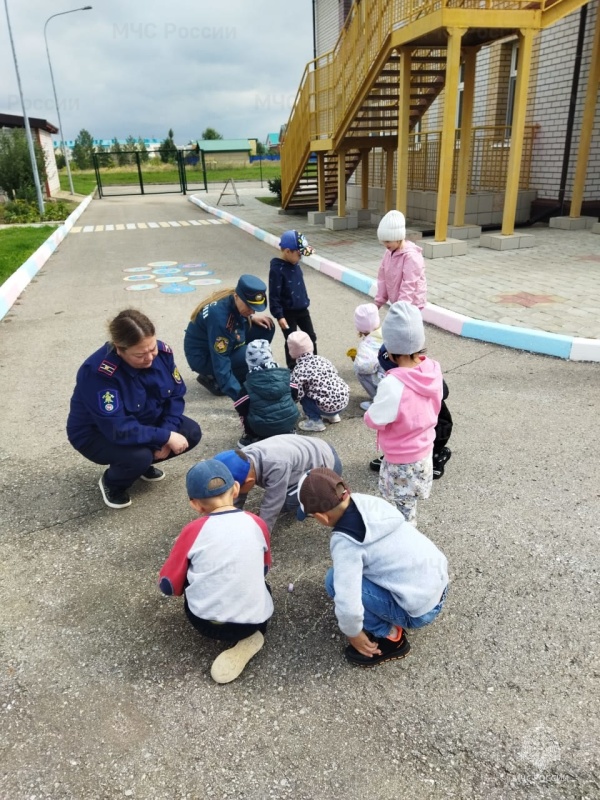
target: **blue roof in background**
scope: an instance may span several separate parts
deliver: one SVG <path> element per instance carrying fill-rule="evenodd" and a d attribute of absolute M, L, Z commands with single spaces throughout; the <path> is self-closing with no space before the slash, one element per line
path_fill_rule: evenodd
<path fill-rule="evenodd" d="M 272 144 L 270 145 L 275 145 L 279 144 L 279 133 L 268 133 L 267 138 L 267 143 Z"/>

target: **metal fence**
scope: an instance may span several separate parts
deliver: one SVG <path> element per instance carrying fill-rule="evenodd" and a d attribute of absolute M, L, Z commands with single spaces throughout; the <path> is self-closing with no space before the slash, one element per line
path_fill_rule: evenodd
<path fill-rule="evenodd" d="M 172 193 L 185 194 L 190 190 L 202 189 L 208 192 L 204 154 L 195 149 L 185 150 L 157 151 L 157 156 L 150 157 L 147 153 L 141 153 L 136 150 L 124 150 L 117 152 L 98 152 L 93 154 L 93 163 L 98 189 L 99 197 Z"/>

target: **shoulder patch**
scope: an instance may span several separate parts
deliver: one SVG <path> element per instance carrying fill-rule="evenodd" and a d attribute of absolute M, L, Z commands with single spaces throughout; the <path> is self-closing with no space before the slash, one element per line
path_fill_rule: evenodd
<path fill-rule="evenodd" d="M 117 369 L 118 369 L 118 365 L 112 363 L 105 359 L 100 364 L 97 371 L 103 374 L 108 374 L 106 375 L 112 376 Z"/>
<path fill-rule="evenodd" d="M 172 353 L 172 350 L 169 345 L 161 341 L 157 342 L 158 349 L 164 352 L 168 353 Z"/>
<path fill-rule="evenodd" d="M 174 370 L 172 374 L 172 375 L 174 379 L 177 384 L 181 384 L 182 383 L 182 379 L 180 374 L 178 368 L 175 366 Z"/>
<path fill-rule="evenodd" d="M 112 391 L 107 389 L 98 392 L 98 398 L 100 410 L 105 413 L 111 414 L 119 409 L 120 405 L 119 393 L 116 391 Z"/>
<path fill-rule="evenodd" d="M 228 345 L 228 341 L 226 337 L 217 337 L 213 345 L 214 349 L 218 354 L 222 354 L 226 352 Z"/>

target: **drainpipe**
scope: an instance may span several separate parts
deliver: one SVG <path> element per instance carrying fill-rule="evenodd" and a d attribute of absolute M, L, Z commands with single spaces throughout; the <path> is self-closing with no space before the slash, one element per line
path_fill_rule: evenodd
<path fill-rule="evenodd" d="M 317 52 L 316 29 L 316 0 L 312 0 L 312 15 L 313 37 L 313 59 L 316 60 L 317 56 Z"/>

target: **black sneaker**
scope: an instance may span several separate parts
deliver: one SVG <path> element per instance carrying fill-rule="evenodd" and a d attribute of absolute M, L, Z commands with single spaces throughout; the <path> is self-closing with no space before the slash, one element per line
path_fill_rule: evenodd
<path fill-rule="evenodd" d="M 368 632 L 366 632 L 370 640 L 376 643 L 381 652 L 381 655 L 365 656 L 355 649 L 352 645 L 348 645 L 345 649 L 345 657 L 351 664 L 365 668 L 369 668 L 384 663 L 388 661 L 401 659 L 407 656 L 410 651 L 410 645 L 403 630 L 402 636 L 399 641 L 393 642 L 386 638 L 379 638 Z"/>
<path fill-rule="evenodd" d="M 369 466 L 372 471 L 379 472 L 381 467 L 382 459 L 384 457 L 378 457 L 376 458 L 371 460 L 369 464 Z"/>
<path fill-rule="evenodd" d="M 214 377 L 213 376 L 198 374 L 196 380 L 205 388 L 215 396 L 223 396 L 224 393 L 221 391 Z"/>
<path fill-rule="evenodd" d="M 165 472 L 153 466 L 151 466 L 140 476 L 142 480 L 149 482 L 156 482 L 165 478 Z"/>
<path fill-rule="evenodd" d="M 451 458 L 452 452 L 448 447 L 443 447 L 439 453 L 433 453 L 433 480 L 443 477 L 446 462 Z"/>
<path fill-rule="evenodd" d="M 244 434 L 237 443 L 237 448 L 242 448 L 260 441 L 260 439 L 256 437 L 253 437 L 247 434 Z"/>
<path fill-rule="evenodd" d="M 104 482 L 104 473 L 100 478 L 99 485 L 104 502 L 109 508 L 119 509 L 131 506 L 131 500 L 127 491 L 123 489 L 113 489 L 106 486 Z"/>

